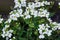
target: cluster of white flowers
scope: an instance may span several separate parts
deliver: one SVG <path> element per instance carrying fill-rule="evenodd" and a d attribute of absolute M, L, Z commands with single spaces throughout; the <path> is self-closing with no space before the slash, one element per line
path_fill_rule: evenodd
<path fill-rule="evenodd" d="M 51 27 L 47 24 L 46 25 L 42 24 L 38 26 L 40 27 L 38 29 L 40 34 L 39 38 L 45 38 L 44 34 L 48 34 L 46 35 L 50 36 L 52 31 L 53 30 L 47 29 Z"/>
<path fill-rule="evenodd" d="M 20 2 L 18 0 L 14 0 L 15 3 L 15 7 L 14 8 L 19 7 L 19 9 L 13 11 L 15 11 L 10 13 L 11 15 L 10 15 L 10 19 L 12 19 L 12 20 L 17 20 L 17 17 L 23 17 L 25 19 L 31 18 L 31 15 L 34 15 L 34 17 L 40 16 L 40 17 L 49 17 L 49 12 L 46 9 L 40 8 L 38 10 L 35 9 L 36 7 L 38 8 L 38 7 L 44 6 L 44 5 L 50 5 L 50 2 L 47 2 L 47 1 L 42 1 L 42 2 L 35 2 L 35 3 L 33 2 L 26 3 L 26 0 L 20 0 Z M 25 7 L 25 10 L 24 13 L 22 13 L 23 11 L 22 7 Z M 15 14 L 13 14 L 14 12 Z M 30 12 L 32 12 L 30 13 Z M 26 6 L 27 5 L 27 6 Z M 12 14 L 11 13 L 12 13 Z"/>
<path fill-rule="evenodd" d="M 48 10 L 42 9 L 35 10 L 36 7 L 40 7 L 46 5 L 50 5 L 50 2 L 45 1 L 41 2 L 35 2 L 37 3 L 31 2 L 29 2 L 27 7 L 26 0 L 20 0 L 20 3 L 18 0 L 14 0 L 15 4 L 15 5 L 14 9 L 15 8 L 19 7 L 19 9 L 11 11 L 10 14 L 9 19 L 4 23 L 11 23 L 12 20 L 18 20 L 18 17 L 24 17 L 22 18 L 27 19 L 33 17 L 30 15 L 34 15 L 34 17 L 40 16 L 41 17 L 47 17 L 48 19 L 49 15 L 49 12 L 46 11 Z M 5 25 L 5 26 L 2 30 L 3 33 L 1 35 L 3 38 L 6 37 L 6 40 L 9 40 L 7 39 L 11 38 L 13 32 L 13 30 L 10 30 L 6 31 L 7 28 L 9 28 L 9 25 Z M 25 7 L 26 8 L 24 13 L 23 14 L 23 9 L 20 7 Z M 2 23 L 2 19 L 3 20 L 2 18 L 0 23 Z M 9 39 L 11 40 L 13 39 Z M 30 14 L 30 12 L 31 12 L 31 13 Z"/>
<path fill-rule="evenodd" d="M 48 11 L 43 9 L 39 9 L 39 11 L 31 9 L 30 8 L 30 11 L 28 7 L 25 12 L 22 14 L 23 10 L 22 12 L 22 9 L 17 10 L 18 12 L 13 13 L 12 11 L 12 14 L 10 13 L 11 14 L 9 18 L 10 22 L 12 20 L 17 20 L 18 17 L 24 17 L 22 18 L 26 19 L 33 17 L 30 15 L 32 15 L 35 17 L 39 17 L 37 16 L 41 17 L 45 17 L 48 18 L 49 16 L 49 12 Z M 30 12 L 32 13 L 29 13 Z"/>
<path fill-rule="evenodd" d="M 49 18 L 47 17 L 49 17 L 49 13 L 46 9 L 44 10 L 45 9 L 40 9 L 40 11 L 38 15 L 38 16 L 43 17 Z"/>
<path fill-rule="evenodd" d="M 46 5 L 50 5 L 50 2 L 44 1 L 40 2 L 33 3 L 35 2 L 29 2 L 28 5 L 30 8 L 38 7 Z M 26 7 L 26 0 L 14 0 L 15 4 L 15 7 L 14 8 L 18 7 L 21 8 L 21 6 L 24 7 Z M 19 3 L 19 1 L 20 1 L 20 2 Z"/>
<path fill-rule="evenodd" d="M 45 38 L 44 34 L 47 34 L 48 36 L 53 35 L 51 34 L 53 30 L 54 31 L 58 29 L 59 31 L 60 29 L 60 23 L 55 22 L 51 22 L 53 21 L 49 18 L 46 19 L 50 22 L 50 25 L 46 24 L 42 24 L 38 26 L 40 27 L 38 29 L 40 34 L 39 38 Z M 51 27 L 51 25 L 52 25 L 52 26 Z M 50 28 L 52 29 L 49 29 Z"/>
<path fill-rule="evenodd" d="M 26 0 L 14 0 L 15 4 L 14 8 L 17 8 L 17 10 L 14 10 L 10 12 L 10 14 L 9 19 L 4 23 L 11 23 L 12 20 L 17 21 L 18 19 L 18 17 L 23 17 L 21 18 L 28 19 L 32 17 L 32 16 L 36 17 L 40 16 L 38 17 L 46 17 L 47 19 L 50 23 L 50 24 L 55 25 L 51 28 L 53 29 L 49 29 L 51 26 L 48 24 L 40 24 L 38 29 L 39 33 L 40 33 L 39 38 L 45 38 L 44 34 L 45 36 L 45 34 L 49 36 L 51 35 L 52 31 L 59 29 L 60 29 L 59 25 L 60 27 L 60 22 L 59 24 L 55 22 L 51 22 L 53 21 L 49 18 L 49 14 L 51 14 L 46 10 L 48 9 L 40 8 L 41 7 L 46 5 L 50 5 L 50 2 L 45 1 L 39 2 L 34 1 L 36 2 L 32 2 L 26 3 Z M 6 38 L 6 40 L 9 40 L 7 39 L 11 38 L 13 32 L 13 30 L 10 30 L 6 31 L 7 28 L 9 28 L 9 25 L 5 25 L 5 26 L 2 30 L 3 34 L 0 35 L 4 38 L 5 36 Z M 4 19 L 0 19 L 0 23 L 2 23 L 2 20 Z M 26 9 L 21 8 L 24 7 Z M 38 8 L 39 7 L 39 9 L 35 9 Z M 11 40 L 13 39 L 9 39 Z"/>
<path fill-rule="evenodd" d="M 60 30 L 60 23 L 55 22 L 51 22 L 53 21 L 49 18 L 48 20 L 50 23 L 50 25 L 46 24 L 40 24 L 38 29 L 40 34 L 39 36 L 40 40 L 41 38 L 45 38 L 45 34 L 49 36 L 53 34 L 50 34 L 53 32 L 51 31 Z M 50 28 L 52 29 L 49 29 Z"/>
<path fill-rule="evenodd" d="M 53 29 L 54 31 L 58 29 L 59 31 L 60 29 L 60 23 L 54 22 L 50 23 L 55 26 L 52 27 L 52 31 Z"/>
<path fill-rule="evenodd" d="M 22 9 L 18 9 L 20 10 L 15 10 L 11 12 L 10 13 L 9 20 L 13 20 L 17 20 L 18 17 L 22 17 L 25 16 L 21 13 L 23 12 Z M 10 21 L 10 22 L 11 22 L 12 21 Z"/>
<path fill-rule="evenodd" d="M 10 40 L 8 39 L 11 38 L 13 31 L 12 29 L 11 31 L 11 29 L 7 31 L 7 28 L 9 28 L 9 25 L 5 25 L 5 26 L 2 30 L 2 34 L 1 35 L 4 39 L 6 36 L 6 40 Z"/>
<path fill-rule="evenodd" d="M 21 6 L 27 7 L 26 6 L 26 0 L 14 0 L 15 4 L 15 7 L 14 8 L 18 7 L 21 8 Z M 20 2 L 19 3 L 19 1 L 20 1 Z"/>

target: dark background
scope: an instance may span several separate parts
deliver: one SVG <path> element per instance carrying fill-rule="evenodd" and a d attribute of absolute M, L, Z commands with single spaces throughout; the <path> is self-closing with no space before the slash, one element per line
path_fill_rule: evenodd
<path fill-rule="evenodd" d="M 0 16 L 1 14 L 3 18 L 6 19 L 9 14 L 9 13 L 12 9 L 14 5 L 14 0 L 0 0 Z"/>

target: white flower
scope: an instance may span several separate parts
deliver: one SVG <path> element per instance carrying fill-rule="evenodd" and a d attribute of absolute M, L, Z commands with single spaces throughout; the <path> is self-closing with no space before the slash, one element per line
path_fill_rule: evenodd
<path fill-rule="evenodd" d="M 3 34 L 7 33 L 4 31 L 6 30 L 1 30 L 3 31 Z"/>
<path fill-rule="evenodd" d="M 7 36 L 9 36 L 9 31 L 6 31 L 5 36 L 9 37 Z"/>
<path fill-rule="evenodd" d="M 58 28 L 60 31 L 60 26 Z"/>
<path fill-rule="evenodd" d="M 50 27 L 47 23 L 46 25 L 42 24 L 40 25 L 39 26 L 38 30 L 40 34 L 39 38 L 43 38 L 44 38 L 44 34 L 48 35 L 49 37 L 51 35 L 52 31 L 53 30 L 49 30 Z M 41 36 L 42 36 L 43 37 L 41 37 Z"/>
<path fill-rule="evenodd" d="M 3 19 L 4 18 L 0 18 L 0 23 L 2 23 Z"/>
<path fill-rule="evenodd" d="M 37 17 L 38 15 L 38 11 L 34 11 L 34 14 L 33 12 L 34 17 Z"/>
<path fill-rule="evenodd" d="M 50 17 L 49 16 L 49 12 L 46 13 L 46 18 Z"/>
<path fill-rule="evenodd" d="M 21 6 L 23 7 L 26 7 L 26 2 L 21 2 Z"/>
<path fill-rule="evenodd" d="M 55 26 L 51 29 L 54 31 L 58 29 L 56 28 L 59 26 Z"/>
<path fill-rule="evenodd" d="M 31 16 L 30 15 L 26 15 L 25 19 L 31 18 Z"/>
<path fill-rule="evenodd" d="M 11 25 L 5 25 L 5 28 L 7 28 Z"/>
<path fill-rule="evenodd" d="M 13 20 L 9 19 L 4 23 L 9 23 Z"/>
<path fill-rule="evenodd" d="M 6 36 L 6 40 L 9 40 L 7 39 L 11 38 L 13 31 L 14 30 L 9 29 L 11 30 L 6 31 L 6 29 L 11 25 L 7 25 L 7 23 L 3 29 L 2 30 L 2 34 L 1 35 L 4 39 Z"/>
<path fill-rule="evenodd" d="M 51 25 L 52 21 L 51 18 L 47 18 L 47 19 L 50 23 Z"/>
<path fill-rule="evenodd" d="M 11 21 L 11 19 L 6 20 L 8 21 L 9 24 Z"/>
<path fill-rule="evenodd" d="M 19 1 L 18 0 L 14 0 L 15 3 Z"/>
<path fill-rule="evenodd" d="M 21 8 L 16 10 L 19 12 L 17 13 L 22 14 L 23 10 Z"/>
<path fill-rule="evenodd" d="M 17 7 L 21 8 L 23 6 L 21 4 Z"/>
<path fill-rule="evenodd" d="M 48 36 L 52 36 L 51 35 L 52 30 L 49 30 L 47 34 Z"/>
<path fill-rule="evenodd" d="M 47 27 L 45 31 L 48 36 L 50 36 L 52 31 L 53 30 L 49 30 Z"/>
<path fill-rule="evenodd" d="M 8 36 L 10 39 L 12 35 L 10 32 Z"/>
<path fill-rule="evenodd" d="M 20 17 L 20 16 L 17 12 L 15 15 L 16 17 Z"/>
<path fill-rule="evenodd" d="M 9 30 L 10 33 L 14 32 L 12 31 L 14 30 Z"/>
<path fill-rule="evenodd" d="M 50 5 L 50 2 L 45 1 L 44 5 L 45 4 L 46 5 Z"/>
<path fill-rule="evenodd" d="M 46 26 L 47 28 L 51 28 L 50 27 L 47 23 Z"/>
<path fill-rule="evenodd" d="M 40 38 L 45 38 L 44 35 L 40 35 L 39 38 L 42 39 Z"/>
<path fill-rule="evenodd" d="M 4 34 L 5 32 L 6 28 L 4 27 L 2 30 Z"/>
<path fill-rule="evenodd" d="M 39 4 L 42 6 L 44 6 L 44 1 Z"/>
<path fill-rule="evenodd" d="M 1 34 L 1 35 L 4 39 L 5 35 L 5 34 Z"/>
<path fill-rule="evenodd" d="M 13 37 L 14 39 L 16 38 L 14 37 Z"/>
<path fill-rule="evenodd" d="M 60 5 L 60 2 L 57 4 Z"/>
<path fill-rule="evenodd" d="M 45 10 L 43 9 L 39 9 L 38 16 L 43 17 L 44 17 L 48 18 L 49 16 L 49 12 L 47 12 L 46 8 Z"/>
<path fill-rule="evenodd" d="M 59 31 L 60 29 L 60 23 L 58 25 L 57 23 L 58 26 Z"/>
<path fill-rule="evenodd" d="M 33 14 L 34 16 L 34 10 L 32 9 L 30 11 L 32 16 Z"/>
<path fill-rule="evenodd" d="M 38 29 L 40 34 L 43 34 L 43 30 Z"/>
<path fill-rule="evenodd" d="M 46 29 L 45 28 L 44 24 L 40 25 L 39 24 L 39 28 L 42 30 Z"/>
<path fill-rule="evenodd" d="M 31 9 L 34 9 L 35 8 L 34 4 L 35 5 L 33 2 L 29 2 L 31 3 L 28 3 L 28 7 Z"/>
<path fill-rule="evenodd" d="M 11 38 L 13 30 L 8 30 L 10 31 L 6 31 L 5 36 L 6 37 L 7 37 Z"/>
<path fill-rule="evenodd" d="M 21 17 L 25 16 L 22 14 L 23 10 L 21 8 L 17 10 L 20 17 Z"/>
<path fill-rule="evenodd" d="M 40 7 L 40 5 L 41 7 L 40 2 L 36 2 L 35 5 L 35 7 Z"/>
<path fill-rule="evenodd" d="M 17 20 L 17 16 L 15 14 L 11 14 L 13 15 L 10 15 L 10 19 L 15 20 Z"/>
<path fill-rule="evenodd" d="M 6 40 L 10 39 L 7 37 L 6 37 Z"/>
<path fill-rule="evenodd" d="M 15 2 L 15 4 L 14 8 L 17 8 L 18 6 L 22 7 L 21 6 L 19 2 Z"/>

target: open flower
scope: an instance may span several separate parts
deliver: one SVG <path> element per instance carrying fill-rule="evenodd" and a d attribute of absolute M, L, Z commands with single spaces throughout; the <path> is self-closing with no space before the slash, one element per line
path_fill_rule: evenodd
<path fill-rule="evenodd" d="M 0 23 L 2 23 L 3 19 L 4 18 L 0 18 Z"/>
<path fill-rule="evenodd" d="M 43 35 L 39 35 L 40 40 L 42 37 L 42 39 L 46 37 L 42 34 Z"/>
<path fill-rule="evenodd" d="M 10 15 L 10 19 L 15 20 L 17 20 L 17 16 L 15 14 L 11 14 L 13 15 Z"/>

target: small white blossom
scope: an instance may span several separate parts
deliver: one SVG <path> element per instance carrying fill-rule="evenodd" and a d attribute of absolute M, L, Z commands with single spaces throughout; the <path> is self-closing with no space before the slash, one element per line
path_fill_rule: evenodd
<path fill-rule="evenodd" d="M 34 9 L 35 8 L 34 4 L 35 5 L 33 2 L 29 2 L 31 3 L 28 3 L 28 7 L 31 9 Z"/>
<path fill-rule="evenodd" d="M 0 23 L 2 23 L 3 19 L 4 18 L 0 18 Z"/>
<path fill-rule="evenodd" d="M 40 7 L 40 5 L 41 7 L 40 2 L 36 2 L 35 5 L 35 7 Z"/>
<path fill-rule="evenodd" d="M 5 28 L 7 28 L 11 25 L 5 25 Z"/>
<path fill-rule="evenodd" d="M 26 15 L 25 19 L 31 18 L 31 16 L 30 15 Z"/>
<path fill-rule="evenodd" d="M 42 6 L 44 6 L 44 1 L 39 4 Z"/>
<path fill-rule="evenodd" d="M 40 35 L 39 37 L 40 39 L 43 38 L 41 39 L 45 38 L 44 35 Z"/>
<path fill-rule="evenodd" d="M 13 37 L 14 39 L 16 38 L 14 37 Z"/>
<path fill-rule="evenodd" d="M 4 39 L 5 35 L 5 34 L 1 34 L 1 35 Z"/>
<path fill-rule="evenodd" d="M 7 36 L 10 38 L 11 38 L 12 34 L 11 33 Z"/>
<path fill-rule="evenodd" d="M 50 2 L 46 1 L 45 2 L 44 4 L 46 5 L 50 5 Z"/>
<path fill-rule="evenodd" d="M 10 15 L 10 19 L 15 20 L 17 20 L 17 16 L 15 14 L 11 14 L 13 15 Z"/>
<path fill-rule="evenodd" d="M 15 15 L 16 17 L 20 17 L 20 16 L 17 12 Z"/>
<path fill-rule="evenodd" d="M 50 23 L 51 25 L 52 21 L 51 18 L 47 18 L 47 19 Z"/>
<path fill-rule="evenodd" d="M 60 2 L 57 4 L 60 5 Z"/>
<path fill-rule="evenodd" d="M 21 2 L 21 6 L 23 7 L 26 7 L 26 2 Z"/>

